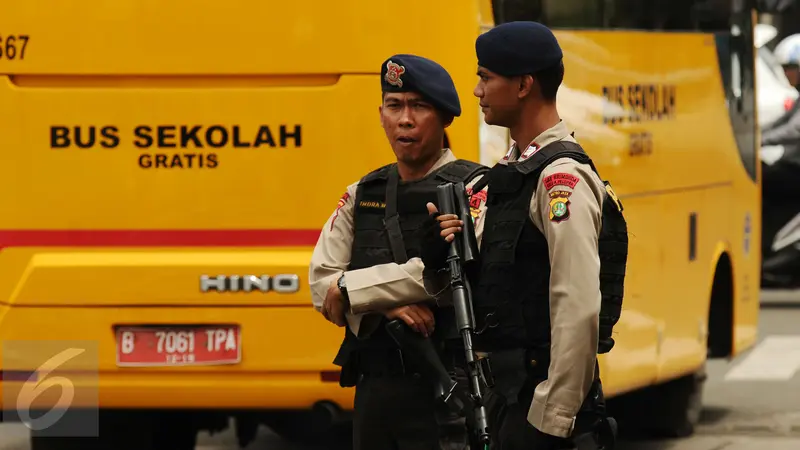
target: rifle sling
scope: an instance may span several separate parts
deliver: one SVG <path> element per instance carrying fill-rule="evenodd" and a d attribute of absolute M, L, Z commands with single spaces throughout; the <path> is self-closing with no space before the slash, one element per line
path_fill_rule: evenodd
<path fill-rule="evenodd" d="M 399 179 L 399 175 L 396 165 L 390 169 L 388 176 L 386 194 L 386 200 L 384 224 L 389 240 L 394 259 L 397 264 L 402 264 L 408 261 L 408 260 L 397 211 L 397 198 Z"/>

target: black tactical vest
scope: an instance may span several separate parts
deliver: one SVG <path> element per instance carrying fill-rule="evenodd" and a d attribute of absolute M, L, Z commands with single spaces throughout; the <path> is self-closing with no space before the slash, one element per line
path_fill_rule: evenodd
<path fill-rule="evenodd" d="M 475 316 L 480 333 L 476 340 L 476 348 L 491 350 L 526 348 L 549 352 L 550 340 L 549 284 L 550 272 L 548 244 L 544 236 L 529 218 L 529 206 L 543 169 L 556 159 L 567 157 L 590 165 L 598 173 L 590 158 L 579 145 L 569 142 L 557 142 L 546 146 L 524 161 L 508 165 L 497 165 L 489 171 L 487 207 L 481 246 L 481 274 L 474 295 Z M 602 211 L 602 224 L 599 239 L 601 307 L 599 353 L 607 353 L 613 346 L 612 329 L 620 318 L 628 247 L 627 226 L 622 211 L 622 206 L 608 182 L 604 181 L 606 191 Z"/>
<path fill-rule="evenodd" d="M 359 181 L 355 197 L 354 222 L 354 237 L 348 270 L 354 270 L 392 262 L 402 264 L 411 258 L 420 256 L 419 239 L 416 233 L 428 216 L 426 204 L 430 202 L 437 203 L 436 186 L 448 182 L 466 184 L 480 174 L 485 174 L 489 168 L 466 160 L 457 160 L 445 165 L 422 179 L 408 182 L 400 182 L 396 164 L 387 165 L 368 174 Z M 341 366 L 345 365 L 354 351 L 365 349 L 396 349 L 397 345 L 384 328 L 386 319 L 367 339 L 358 339 L 347 326 L 345 336 L 334 363 Z"/>

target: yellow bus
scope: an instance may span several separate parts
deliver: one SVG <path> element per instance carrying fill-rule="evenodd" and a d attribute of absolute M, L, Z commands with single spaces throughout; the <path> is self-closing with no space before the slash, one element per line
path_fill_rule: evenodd
<path fill-rule="evenodd" d="M 233 418 L 244 443 L 262 422 L 291 440 L 312 437 L 317 429 L 348 417 L 353 391 L 338 387 L 338 368 L 331 363 L 344 333 L 313 311 L 306 277 L 312 246 L 346 185 L 393 158 L 378 121 L 380 62 L 393 53 L 418 53 L 440 62 L 454 76 L 464 112 L 448 130 L 448 139 L 457 156 L 491 164 L 508 150 L 507 132 L 484 125 L 472 93 L 476 80 L 474 38 L 497 22 L 533 18 L 554 27 L 565 52 L 566 78 L 558 100 L 563 117 L 623 199 L 632 235 L 624 311 L 613 352 L 600 358 L 606 391 L 620 400 L 620 415 L 632 410 L 642 417 L 641 400 L 621 393 L 646 393 L 647 405 L 668 405 L 675 419 L 664 422 L 673 433 L 689 433 L 696 416 L 705 357 L 732 357 L 752 345 L 756 337 L 759 276 L 759 171 L 754 109 L 751 9 L 709 15 L 712 26 L 680 25 L 688 9 L 674 8 L 665 18 L 636 9 L 647 1 L 511 0 L 407 0 L 401 4 L 363 0 L 303 2 L 87 0 L 77 3 L 39 0 L 18 3 L 0 13 L 0 184 L 5 194 L 0 200 L 0 402 L 3 421 L 24 419 L 28 408 L 51 408 L 59 396 L 41 394 L 48 382 L 71 386 L 76 392 L 69 404 L 78 417 L 100 405 L 100 434 L 130 442 L 153 440 L 152 448 L 191 449 L 197 429 L 223 430 Z M 70 445 L 53 426 L 31 436 L 36 450 Z"/>

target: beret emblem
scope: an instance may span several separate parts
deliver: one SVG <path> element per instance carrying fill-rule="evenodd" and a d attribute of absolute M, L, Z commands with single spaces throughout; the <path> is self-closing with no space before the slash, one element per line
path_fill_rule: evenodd
<path fill-rule="evenodd" d="M 387 71 L 385 77 L 386 82 L 392 85 L 399 87 L 403 87 L 403 82 L 400 77 L 405 73 L 406 69 L 402 66 L 395 63 L 394 64 L 391 60 L 387 62 Z"/>

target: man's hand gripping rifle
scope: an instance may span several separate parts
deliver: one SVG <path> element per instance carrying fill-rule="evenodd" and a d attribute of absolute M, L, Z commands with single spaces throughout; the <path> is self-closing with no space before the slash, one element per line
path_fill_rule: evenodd
<path fill-rule="evenodd" d="M 422 359 L 429 375 L 438 380 L 440 398 L 453 410 L 465 415 L 470 413 L 466 408 L 471 405 L 474 416 L 474 432 L 479 441 L 488 448 L 490 438 L 488 430 L 487 415 L 482 392 L 482 386 L 492 387 L 491 373 L 486 359 L 477 359 L 474 352 L 472 338 L 476 326 L 472 307 L 471 288 L 465 269 L 478 263 L 477 258 L 478 252 L 473 223 L 465 190 L 464 183 L 447 183 L 437 187 L 438 207 L 441 214 L 456 214 L 464 224 L 462 232 L 457 234 L 449 246 L 448 254 L 446 259 L 456 324 L 463 343 L 469 387 L 469 399 L 464 399 L 457 383 L 450 375 L 444 366 L 431 340 L 411 330 L 401 320 L 395 320 L 387 324 L 387 330 L 401 347 L 412 351 L 415 356 Z"/>

